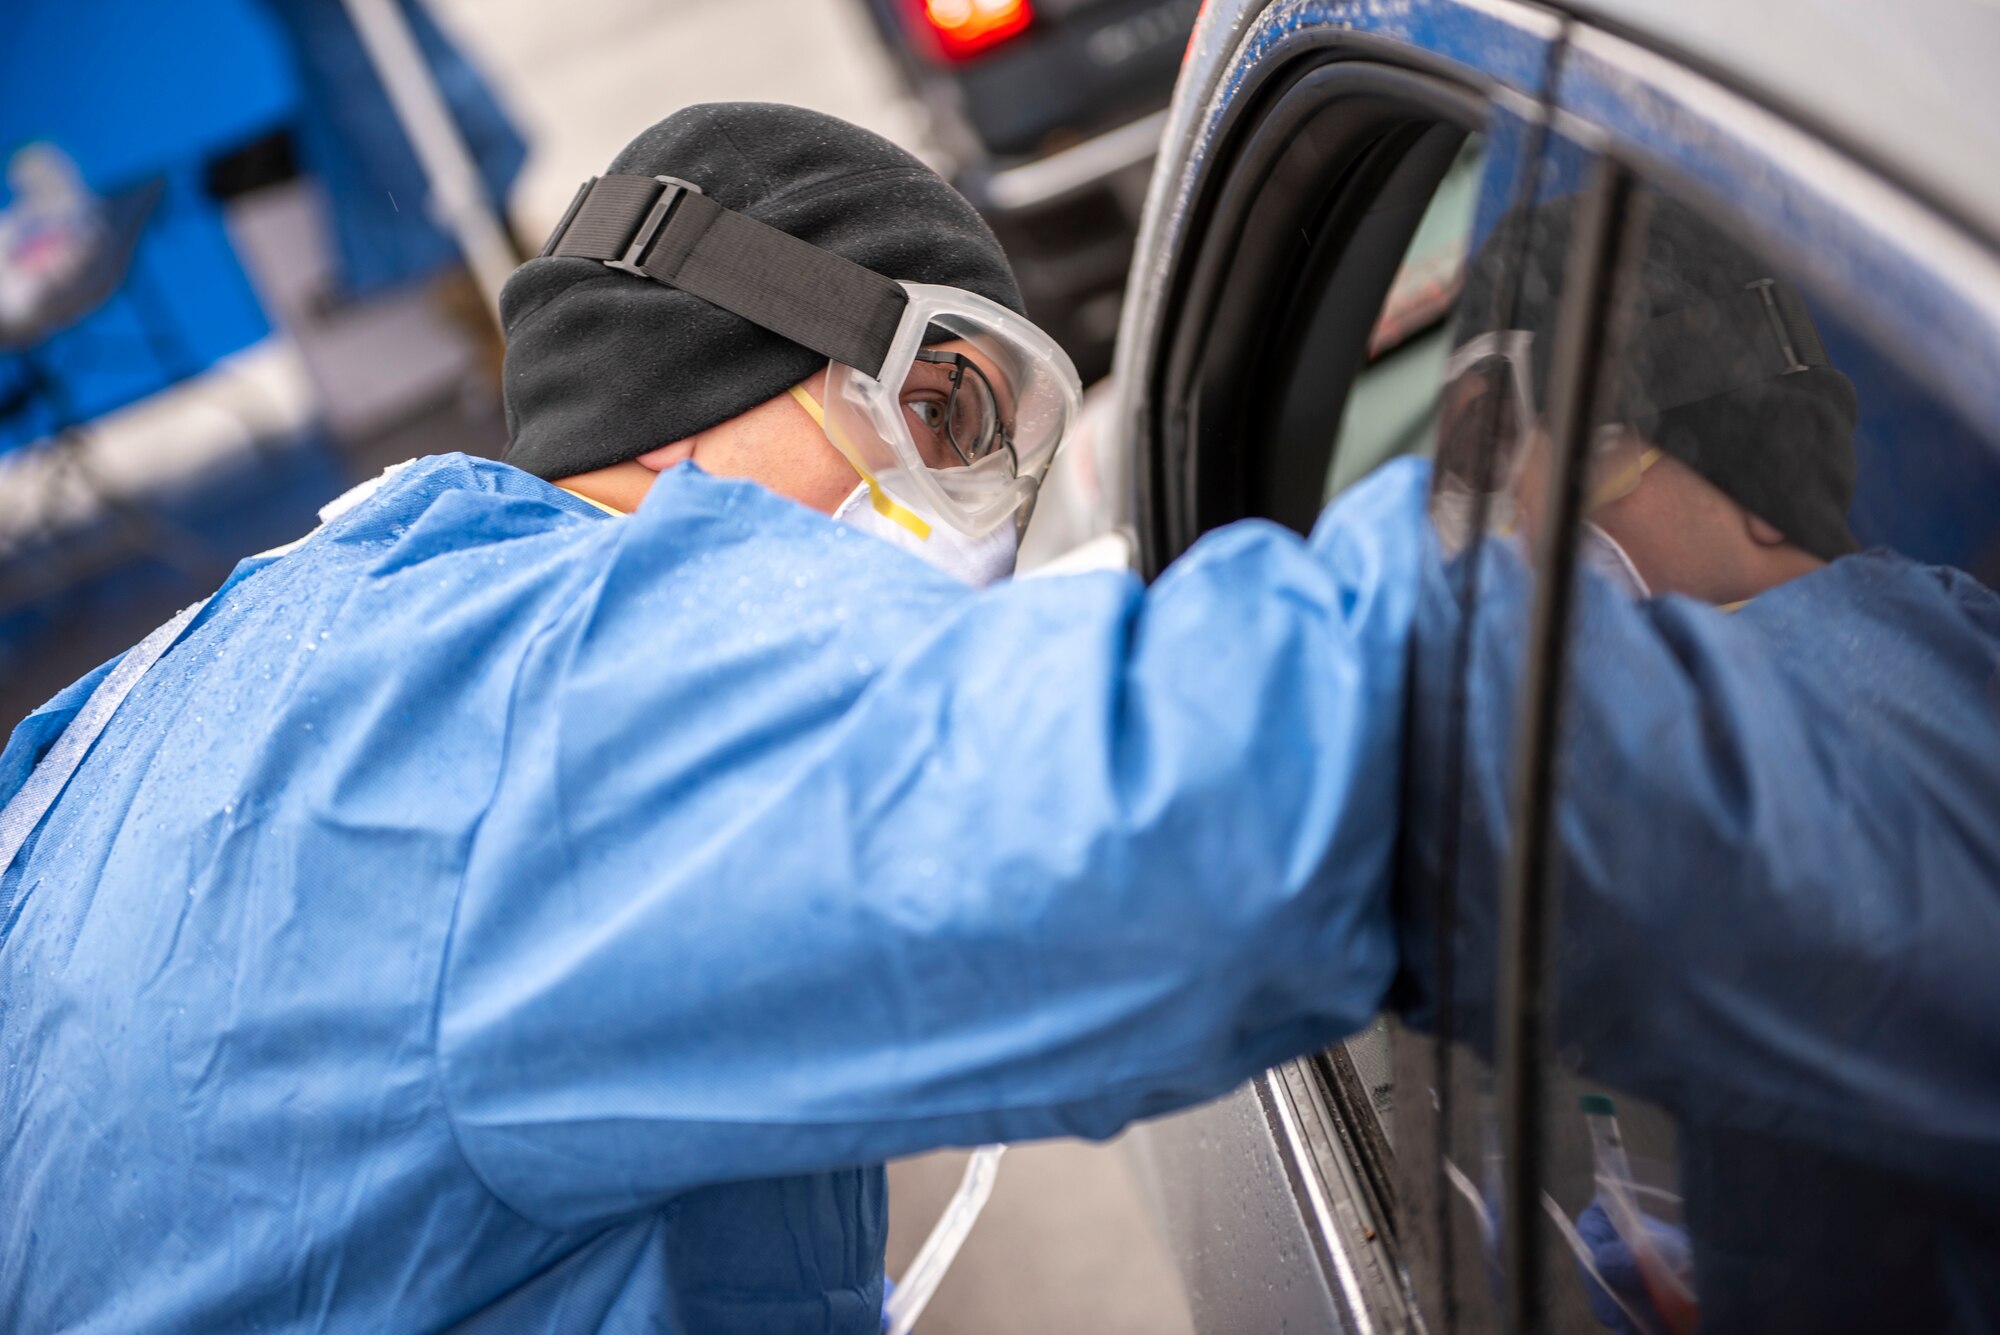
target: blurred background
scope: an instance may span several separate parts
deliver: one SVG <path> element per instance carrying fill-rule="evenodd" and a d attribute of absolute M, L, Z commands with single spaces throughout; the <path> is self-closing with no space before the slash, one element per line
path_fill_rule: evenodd
<path fill-rule="evenodd" d="M 304 534 L 322 504 L 396 460 L 451 451 L 497 456 L 505 446 L 493 301 L 499 282 L 554 226 L 578 186 L 643 127 L 695 101 L 784 100 L 832 112 L 904 144 L 949 176 L 988 217 L 1012 257 L 1033 316 L 1068 348 L 1088 385 L 1105 375 L 1141 201 L 1196 0 L 220 0 L 18 0 L 0 13 L 0 726 L 8 728 L 47 697 L 216 586 L 237 559 Z M 930 1335 L 1000 1331 L 1177 1333 L 1190 1328 L 1178 1282 L 1114 1149 L 1059 1143 L 1010 1153 L 992 1203 L 920 1328 Z M 906 1265 L 956 1184 L 965 1156 L 944 1154 L 893 1166 L 890 1274 Z"/>

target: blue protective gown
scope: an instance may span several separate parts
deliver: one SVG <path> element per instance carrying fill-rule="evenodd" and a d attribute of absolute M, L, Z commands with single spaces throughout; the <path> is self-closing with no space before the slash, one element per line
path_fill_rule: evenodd
<path fill-rule="evenodd" d="M 246 562 L 133 692 L 0 884 L 0 1330 L 53 1331 L 873 1332 L 881 1299 L 885 1158 L 941 1145 L 1112 1132 L 1131 1119 L 1199 1100 L 1359 1026 L 1375 1011 L 1395 963 L 1385 890 L 1395 825 L 1406 644 L 1424 525 L 1422 469 L 1393 467 L 1336 506 L 1311 541 L 1255 523 L 1215 534 L 1150 588 L 1110 572 L 1025 581 L 973 594 L 900 551 L 746 484 L 673 469 L 634 517 L 616 520 L 508 466 L 448 457 L 419 462 L 285 556 Z M 0 759 L 0 801 L 12 796 L 106 670 L 100 668 L 24 722 Z"/>

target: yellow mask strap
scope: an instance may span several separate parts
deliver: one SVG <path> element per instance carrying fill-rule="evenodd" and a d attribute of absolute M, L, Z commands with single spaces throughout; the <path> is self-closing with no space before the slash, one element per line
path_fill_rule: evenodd
<path fill-rule="evenodd" d="M 1639 455 L 1633 467 L 1605 480 L 1590 499 L 1586 513 L 1593 512 L 1603 505 L 1623 498 L 1636 489 L 1644 475 L 1663 455 L 1658 446 L 1646 446 Z"/>
<path fill-rule="evenodd" d="M 861 461 L 858 455 L 828 423 L 822 406 L 802 386 L 794 385 L 788 391 L 820 427 L 834 446 L 847 460 L 868 487 L 872 507 L 882 516 L 906 529 L 920 540 L 928 540 L 932 528 L 923 518 L 898 503 L 886 494 L 873 474 Z"/>
<path fill-rule="evenodd" d="M 607 504 L 569 488 L 560 486 L 557 488 L 585 502 L 610 515 L 617 517 L 626 517 L 626 513 Z"/>

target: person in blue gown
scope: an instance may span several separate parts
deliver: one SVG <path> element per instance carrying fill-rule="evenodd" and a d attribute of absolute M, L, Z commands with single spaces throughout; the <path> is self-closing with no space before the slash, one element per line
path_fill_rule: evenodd
<path fill-rule="evenodd" d="M 1200 1101 L 1367 1022 L 1395 968 L 1387 901 L 1407 635 L 1413 613 L 1425 483 L 1413 464 L 1357 492 L 1308 539 L 1263 523 L 1218 533 L 1152 586 L 1110 571 L 974 587 L 832 512 L 870 492 L 804 405 L 828 401 L 826 362 L 688 295 L 579 258 L 530 263 L 508 293 L 514 465 L 450 456 L 415 461 L 339 502 L 300 543 L 245 562 L 194 615 L 75 683 L 19 726 L 0 765 L 0 1167 L 0 1328 L 27 1331 L 873 1332 L 882 1306 L 886 1158 L 946 1145 L 1113 1132 L 1131 1120 Z M 874 136 L 791 108 L 695 108 L 645 135 L 614 169 L 696 178 L 721 202 L 882 272 L 1019 299 L 990 234 L 934 174 Z"/>

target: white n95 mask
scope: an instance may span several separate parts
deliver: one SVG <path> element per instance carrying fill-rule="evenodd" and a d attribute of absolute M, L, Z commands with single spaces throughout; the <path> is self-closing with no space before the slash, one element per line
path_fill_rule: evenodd
<path fill-rule="evenodd" d="M 1629 598 L 1639 600 L 1651 597 L 1650 587 L 1622 545 L 1596 523 L 1585 520 L 1582 526 L 1580 552 L 1585 562 L 1607 578 L 1618 590 Z"/>
<path fill-rule="evenodd" d="M 835 509 L 832 518 L 911 552 L 941 570 L 974 587 L 983 587 L 1013 573 L 1019 535 L 1015 523 L 1001 523 L 975 536 L 946 521 L 932 521 L 894 499 L 851 449 L 842 448 L 839 434 L 831 428 L 820 404 L 800 385 L 789 390 L 794 399 L 829 436 L 861 477 L 860 485 Z M 1035 484 L 1026 486 L 1031 501 Z"/>
<path fill-rule="evenodd" d="M 883 514 L 872 501 L 869 484 L 863 481 L 834 512 L 833 519 L 916 554 L 924 561 L 974 587 L 982 587 L 1013 574 L 1018 545 L 1014 523 L 1004 523 L 978 537 L 970 537 L 948 524 L 931 524 L 927 538 L 919 538 L 905 525 Z"/>

